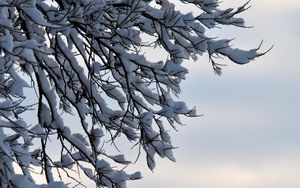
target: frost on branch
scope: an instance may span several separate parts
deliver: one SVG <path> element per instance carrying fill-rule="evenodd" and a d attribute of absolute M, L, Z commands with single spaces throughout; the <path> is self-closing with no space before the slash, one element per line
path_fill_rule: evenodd
<path fill-rule="evenodd" d="M 139 172 L 133 174 L 125 172 L 124 167 L 132 164 L 124 155 L 106 150 L 108 146 L 115 145 L 115 141 L 122 135 L 133 145 L 139 145 L 146 155 L 147 164 L 152 171 L 155 166 L 155 155 L 175 161 L 172 151 L 174 147 L 168 134 L 169 130 L 181 124 L 180 116 L 197 117 L 195 109 L 178 100 L 181 90 L 179 85 L 189 71 L 181 63 L 191 58 L 195 60 L 204 53 L 208 54 L 216 72 L 220 74 L 220 68 L 215 61 L 217 57 L 223 56 L 238 64 L 245 64 L 259 56 L 258 49 L 244 50 L 232 48 L 229 40 L 212 39 L 206 35 L 206 29 L 213 29 L 219 25 L 232 25 L 245 28 L 243 19 L 236 16 L 248 8 L 248 3 L 236 9 L 220 10 L 218 0 L 183 0 L 179 2 L 164 0 L 149 1 L 143 0 L 54 0 L 50 1 L 38 0 L 1 0 L 0 5 L 0 154 L 0 187 L 19 187 L 24 184 L 34 187 L 47 187 L 47 185 L 36 185 L 32 175 L 37 168 L 43 169 L 40 173 L 44 176 L 49 187 L 59 186 L 65 187 L 69 180 L 55 178 L 57 173 L 60 178 L 67 176 L 79 185 L 83 185 L 80 179 L 73 176 L 74 171 L 80 176 L 84 175 L 93 181 L 99 187 L 121 188 L 126 187 L 126 181 L 142 178 Z M 165 58 L 157 56 L 157 61 L 150 61 L 143 52 L 156 47 L 157 54 L 163 51 L 169 55 Z M 198 13 L 183 13 L 179 8 L 180 2 L 196 6 Z M 37 118 L 35 124 L 29 124 L 23 113 L 28 111 L 35 114 Z M 64 114 L 78 116 L 80 120 L 71 124 L 65 123 Z M 52 142 L 54 138 L 59 144 L 55 158 L 48 148 L 53 147 Z M 24 95 L 24 88 L 30 89 L 36 94 L 29 96 Z M 16 174 L 13 164 L 22 170 Z M 65 181 L 65 185 L 59 181 Z"/>

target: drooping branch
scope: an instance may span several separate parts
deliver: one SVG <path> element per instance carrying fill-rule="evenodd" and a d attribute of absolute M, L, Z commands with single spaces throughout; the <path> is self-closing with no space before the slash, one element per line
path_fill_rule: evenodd
<path fill-rule="evenodd" d="M 4 0 L 0 2 L 0 139 L 0 180 L 2 187 L 19 186 L 12 182 L 12 178 L 20 178 L 15 173 L 11 163 L 17 163 L 22 169 L 23 176 L 29 184 L 35 184 L 30 174 L 30 167 L 41 167 L 48 183 L 56 183 L 53 174 L 55 168 L 61 178 L 63 173 L 70 177 L 69 172 L 83 173 L 99 187 L 126 187 L 126 181 L 142 178 L 140 173 L 127 174 L 123 168 L 132 163 L 123 156 L 104 150 L 111 145 L 116 145 L 115 141 L 121 136 L 127 139 L 129 144 L 138 145 L 146 154 L 147 164 L 152 171 L 155 166 L 155 155 L 175 161 L 172 151 L 175 148 L 167 131 L 181 124 L 180 116 L 197 117 L 196 108 L 190 108 L 182 101 L 178 99 L 181 91 L 180 84 L 189 70 L 183 66 L 183 62 L 190 59 L 197 60 L 197 57 L 207 53 L 217 75 L 221 73 L 220 64 L 215 60 L 219 57 L 225 57 L 237 64 L 245 64 L 263 54 L 258 52 L 260 48 L 245 50 L 232 48 L 228 39 L 214 39 L 207 36 L 205 31 L 221 25 L 229 25 L 245 27 L 243 19 L 237 16 L 250 7 L 248 2 L 238 8 L 221 10 L 217 0 L 203 0 L 199 1 L 183 0 L 176 2 L 165 0 L 158 1 L 132 0 L 107 1 L 99 0 L 78 1 L 70 0 L 63 1 L 57 0 L 50 1 L 36 0 L 21 1 Z M 52 154 L 49 150 L 51 139 L 57 139 L 60 146 L 59 161 L 52 160 Z M 181 12 L 177 3 L 193 4 L 201 13 L 197 15 Z M 22 114 L 30 109 L 37 116 L 36 125 L 27 125 Z M 156 47 L 158 54 L 155 61 L 150 61 L 143 52 Z M 65 113 L 79 117 L 79 121 L 69 125 L 64 119 Z M 35 91 L 36 96 L 26 96 L 23 91 L 24 86 Z M 33 151 L 29 145 L 37 141 Z M 26 105 L 32 98 L 35 104 Z M 167 54 L 163 58 L 160 54 Z M 74 169 L 74 163 L 78 168 Z"/>

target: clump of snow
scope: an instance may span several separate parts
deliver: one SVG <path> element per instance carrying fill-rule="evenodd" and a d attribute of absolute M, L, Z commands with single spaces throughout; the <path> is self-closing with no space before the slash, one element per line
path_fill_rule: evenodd
<path fill-rule="evenodd" d="M 13 176 L 11 180 L 12 184 L 15 188 L 69 188 L 62 182 L 51 182 L 48 184 L 41 184 L 39 185 L 29 181 L 24 175 L 19 175 L 17 174 Z"/>

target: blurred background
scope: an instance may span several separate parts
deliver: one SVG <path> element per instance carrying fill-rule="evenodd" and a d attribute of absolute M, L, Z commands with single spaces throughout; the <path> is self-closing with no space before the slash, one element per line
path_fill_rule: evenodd
<path fill-rule="evenodd" d="M 235 38 L 232 44 L 236 47 L 240 47 L 244 49 L 256 48 L 263 39 L 262 50 L 266 50 L 274 44 L 274 48 L 267 54 L 246 65 L 236 65 L 225 59 L 219 62 L 229 65 L 224 67 L 222 76 L 215 75 L 207 57 L 200 58 L 197 62 L 190 62 L 186 63 L 190 73 L 183 83 L 181 99 L 187 102 L 191 107 L 197 106 L 198 113 L 205 115 L 198 118 L 181 119 L 186 125 L 178 128 L 178 132 L 172 131 L 173 143 L 179 147 L 175 152 L 177 162 L 173 163 L 165 159 L 157 159 L 157 166 L 153 173 L 148 170 L 143 155 L 133 169 L 142 168 L 143 179 L 129 183 L 128 188 L 161 188 L 165 187 L 172 188 L 287 188 L 300 188 L 300 75 L 300 64 L 299 60 L 300 52 L 300 0 L 251 0 L 251 8 L 239 16 L 244 18 L 248 26 L 255 26 L 252 28 L 244 29 L 232 27 L 224 27 L 209 34 L 221 38 Z M 223 0 L 221 7 L 237 7 L 243 4 L 246 0 Z"/>

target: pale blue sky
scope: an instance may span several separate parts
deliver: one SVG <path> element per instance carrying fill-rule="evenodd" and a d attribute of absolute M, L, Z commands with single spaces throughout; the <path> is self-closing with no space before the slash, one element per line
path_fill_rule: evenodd
<path fill-rule="evenodd" d="M 256 27 L 249 29 L 227 28 L 213 33 L 220 37 L 236 38 L 233 45 L 245 48 L 257 47 L 261 39 L 265 39 L 262 49 L 268 49 L 272 44 L 276 45 L 271 52 L 248 65 L 242 66 L 235 65 L 226 60 L 229 66 L 223 68 L 223 74 L 220 78 L 214 74 L 208 61 L 204 58 L 195 63 L 191 62 L 186 66 L 190 68 L 190 73 L 183 85 L 183 91 L 182 98 L 187 101 L 190 106 L 196 105 L 199 113 L 204 114 L 202 118 L 192 119 L 184 119 L 186 126 L 179 128 L 179 132 L 173 134 L 173 141 L 179 148 L 175 151 L 177 162 L 173 163 L 166 160 L 157 159 L 158 165 L 153 173 L 146 169 L 145 162 L 142 157 L 137 165 L 143 168 L 144 179 L 129 184 L 129 188 L 150 188 L 154 187 L 193 188 L 300 188 L 300 93 L 299 55 L 300 47 L 300 0 L 251 0 L 252 8 L 242 15 L 248 24 Z M 235 7 L 244 2 L 240 0 L 224 0 L 223 6 Z"/>

